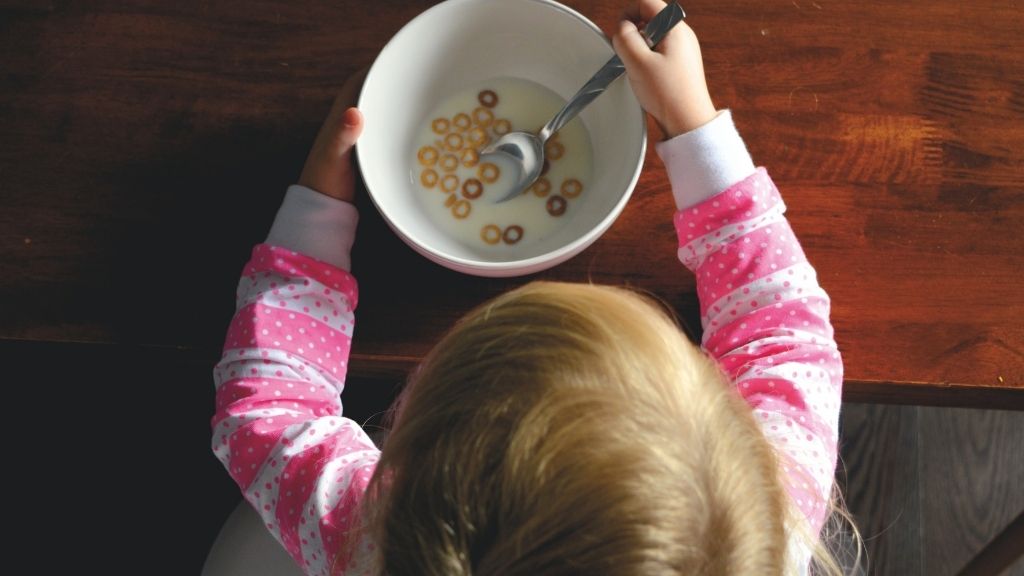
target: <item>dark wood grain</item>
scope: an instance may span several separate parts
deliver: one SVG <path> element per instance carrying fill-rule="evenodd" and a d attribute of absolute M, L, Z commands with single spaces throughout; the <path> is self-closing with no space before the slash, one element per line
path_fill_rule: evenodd
<path fill-rule="evenodd" d="M 1022 549 L 1009 524 L 1024 511 L 1024 491 L 1019 480 L 1024 474 L 1024 463 L 1019 456 L 1024 445 L 1024 412 L 957 409 L 939 407 L 884 406 L 844 403 L 841 415 L 840 450 L 842 459 L 836 475 L 849 509 L 856 519 L 868 554 L 868 575 L 950 575 L 961 573 L 997 575 L 1009 565 L 1006 575 L 1024 575 L 1024 557 L 1013 562 L 1014 554 Z M 994 544 L 992 554 L 976 559 L 1004 530 L 1008 533 Z"/>
<path fill-rule="evenodd" d="M 1021 480 L 1024 476 L 1024 414 L 1017 412 L 989 411 L 939 408 L 920 412 L 921 437 L 918 453 L 921 459 L 922 541 L 930 553 L 924 556 L 924 574 L 954 575 L 963 567 L 1015 518 L 1024 510 L 1024 490 Z"/>
<path fill-rule="evenodd" d="M 1017 517 L 959 572 L 957 576 L 986 576 L 1000 574 L 1008 569 L 1012 569 L 1011 576 L 1017 576 L 1024 571 L 1024 512 L 1020 513 Z"/>
<path fill-rule="evenodd" d="M 234 284 L 251 246 L 264 236 L 286 186 L 294 181 L 317 128 L 343 78 L 371 62 L 381 47 L 403 24 L 434 3 L 426 0 L 362 2 L 190 2 L 37 0 L 0 2 L 0 316 L 0 339 L 7 341 L 125 343 L 175 347 L 207 354 L 217 350 L 231 312 Z M 789 217 L 833 301 L 833 318 L 846 363 L 846 394 L 854 399 L 1024 408 L 1024 236 L 1018 231 L 1024 212 L 1024 12 L 1010 2 L 779 0 L 693 0 L 684 4 L 702 40 L 710 87 L 718 107 L 731 107 L 756 161 L 768 167 L 788 200 Z M 416 255 L 391 234 L 365 198 L 354 260 L 361 287 L 359 322 L 351 366 L 355 374 L 400 378 L 460 314 L 486 298 L 535 278 L 629 284 L 660 295 L 696 326 L 694 281 L 675 260 L 671 197 L 659 160 L 651 153 L 631 204 L 601 240 L 568 263 L 532 277 L 504 280 L 467 277 L 439 268 Z M 624 1 L 576 0 L 567 3 L 609 30 Z"/>
<path fill-rule="evenodd" d="M 876 576 L 905 576 L 922 574 L 921 511 L 918 457 L 918 407 L 853 404 L 846 403 L 841 412 L 840 450 L 841 458 L 837 471 L 837 480 L 842 488 L 849 510 L 854 517 L 863 539 L 866 558 L 862 563 L 867 573 Z"/>

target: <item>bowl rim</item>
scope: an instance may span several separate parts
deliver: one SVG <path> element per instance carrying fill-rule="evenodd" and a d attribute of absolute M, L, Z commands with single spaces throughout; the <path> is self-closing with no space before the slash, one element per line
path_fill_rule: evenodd
<path fill-rule="evenodd" d="M 596 225 L 574 240 L 558 248 L 527 258 L 497 262 L 455 257 L 443 253 L 415 241 L 405 229 L 385 213 L 374 194 L 366 174 L 360 168 L 359 172 L 368 195 L 377 211 L 392 230 L 412 249 L 429 260 L 453 270 L 472 275 L 491 277 L 506 277 L 530 274 L 551 268 L 577 255 L 599 239 L 619 217 L 632 195 L 642 173 L 647 151 L 647 127 L 646 114 L 641 107 L 641 125 L 638 161 L 624 193 L 619 200 Z M 367 97 L 367 88 L 379 67 L 381 56 L 395 45 L 404 34 L 408 34 L 412 24 L 433 12 L 448 9 L 456 5 L 499 1 L 495 0 L 445 0 L 422 12 L 404 24 L 379 52 L 369 70 L 361 88 L 357 105 L 361 110 Z M 596 24 L 579 12 L 554 0 L 515 0 L 543 5 L 571 16 L 595 33 L 614 51 L 610 39 Z M 357 141 L 354 147 L 357 161 L 359 161 L 361 147 Z"/>

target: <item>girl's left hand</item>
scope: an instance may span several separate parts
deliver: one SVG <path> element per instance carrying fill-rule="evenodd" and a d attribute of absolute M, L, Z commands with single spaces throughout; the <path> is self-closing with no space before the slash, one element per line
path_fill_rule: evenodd
<path fill-rule="evenodd" d="M 298 183 L 328 196 L 348 202 L 353 202 L 355 195 L 354 170 L 352 163 L 352 149 L 363 128 L 363 116 L 357 108 L 353 107 L 356 102 L 367 71 L 364 70 L 353 75 L 345 82 L 316 138 L 307 158 Z"/>

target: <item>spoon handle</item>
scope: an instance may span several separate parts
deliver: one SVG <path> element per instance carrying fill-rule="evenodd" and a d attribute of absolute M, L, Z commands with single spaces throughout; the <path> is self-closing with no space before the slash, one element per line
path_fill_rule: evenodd
<path fill-rule="evenodd" d="M 605 91 L 607 87 L 625 71 L 624 64 L 616 54 L 592 76 L 588 81 L 540 131 L 538 137 L 542 143 L 576 116 L 584 108 Z M 657 45 L 674 26 L 685 17 L 685 13 L 678 3 L 672 2 L 658 13 L 645 27 L 644 34 L 648 44 L 652 48 Z"/>

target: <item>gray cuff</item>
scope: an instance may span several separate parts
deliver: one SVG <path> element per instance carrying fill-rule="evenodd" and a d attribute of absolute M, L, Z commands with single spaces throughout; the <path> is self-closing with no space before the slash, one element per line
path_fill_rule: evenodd
<path fill-rule="evenodd" d="M 656 145 L 656 151 L 664 162 L 678 210 L 693 206 L 721 192 L 753 174 L 755 169 L 752 159 L 735 127 L 729 110 L 724 110 L 708 123 L 698 128 Z"/>
<path fill-rule="evenodd" d="M 288 190 L 266 240 L 269 244 L 295 251 L 331 264 L 347 271 L 351 269 L 350 252 L 354 242 L 356 226 L 358 222 L 358 212 L 353 204 L 327 196 L 304 186 L 292 185 Z"/>

